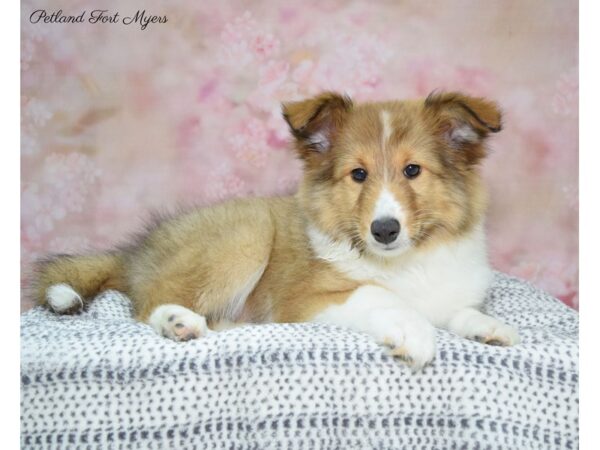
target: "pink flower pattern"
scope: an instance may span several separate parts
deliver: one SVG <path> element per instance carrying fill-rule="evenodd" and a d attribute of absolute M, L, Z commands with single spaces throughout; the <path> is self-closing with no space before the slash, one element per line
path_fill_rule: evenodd
<path fill-rule="evenodd" d="M 466 9 L 451 1 L 442 4 L 327 0 L 297 4 L 272 1 L 167 2 L 149 0 L 143 4 L 147 11 L 170 18 L 168 24 L 150 24 L 145 31 L 117 24 L 28 24 L 28 14 L 39 7 L 73 14 L 98 7 L 92 0 L 22 1 L 22 259 L 25 287 L 31 260 L 50 252 L 73 252 L 110 247 L 141 226 L 150 209 L 171 210 L 182 204 L 204 205 L 239 196 L 293 193 L 300 177 L 300 164 L 289 149 L 289 133 L 280 115 L 280 102 L 305 97 L 327 89 L 342 91 L 362 101 L 424 96 L 434 89 L 456 89 L 497 99 L 505 111 L 505 130 L 491 140 L 491 155 L 483 168 L 492 195 L 488 224 L 491 260 L 498 269 L 530 280 L 573 307 L 578 308 L 578 113 L 577 6 L 572 1 L 544 6 L 516 0 L 475 4 Z M 122 2 L 109 0 L 102 7 L 122 14 L 134 12 Z M 528 18 L 542 15 L 554 26 L 533 31 Z M 32 305 L 23 297 L 23 309 Z"/>

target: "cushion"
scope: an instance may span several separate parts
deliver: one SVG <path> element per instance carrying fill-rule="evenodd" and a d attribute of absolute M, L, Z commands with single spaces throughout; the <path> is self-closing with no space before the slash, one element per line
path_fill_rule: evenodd
<path fill-rule="evenodd" d="M 485 311 L 518 328 L 523 342 L 512 348 L 488 346 L 439 330 L 436 360 L 416 374 L 362 333 L 320 324 L 279 324 L 249 325 L 221 332 L 193 341 L 177 344 L 159 336 L 147 325 L 133 321 L 130 300 L 116 291 L 107 291 L 96 298 L 82 314 L 61 317 L 39 306 L 21 316 L 21 443 L 23 448 L 103 448 L 107 447 L 233 449 L 412 449 L 416 448 L 515 449 L 578 448 L 578 313 L 527 283 L 498 273 L 486 299 Z"/>

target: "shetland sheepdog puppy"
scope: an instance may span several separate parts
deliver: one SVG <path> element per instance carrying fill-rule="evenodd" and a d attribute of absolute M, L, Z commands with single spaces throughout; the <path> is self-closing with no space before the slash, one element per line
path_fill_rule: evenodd
<path fill-rule="evenodd" d="M 313 98 L 284 104 L 282 109 L 294 142 L 293 146 L 304 164 L 303 177 L 296 195 L 290 197 L 239 199 L 158 220 L 133 242 L 110 252 L 86 255 L 50 257 L 37 263 L 34 284 L 36 299 L 61 314 L 75 311 L 104 289 L 116 289 L 130 296 L 138 319 L 149 324 L 159 334 L 176 341 L 188 341 L 227 326 L 250 322 L 313 322 L 333 324 L 363 332 L 418 370 L 433 359 L 436 351 L 435 327 L 444 328 L 462 337 L 496 345 L 518 344 L 517 330 L 479 311 L 493 276 L 487 261 L 484 231 L 486 196 L 479 170 L 489 134 L 501 131 L 501 113 L 494 102 L 457 93 L 432 92 L 426 99 L 354 104 L 350 98 L 329 91 Z"/>

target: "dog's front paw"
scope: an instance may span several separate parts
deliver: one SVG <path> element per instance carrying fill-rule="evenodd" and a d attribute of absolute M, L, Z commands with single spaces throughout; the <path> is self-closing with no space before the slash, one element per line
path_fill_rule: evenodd
<path fill-rule="evenodd" d="M 380 343 L 390 347 L 389 354 L 404 360 L 414 371 L 422 368 L 433 360 L 436 352 L 436 339 L 435 328 L 423 318 L 417 315 L 395 310 L 382 310 L 373 312 L 370 318 L 372 322 L 376 340 Z"/>
<path fill-rule="evenodd" d="M 208 333 L 208 329 L 205 317 L 202 316 L 182 306 L 173 304 L 166 304 L 158 307 L 154 310 L 147 322 L 160 334 L 175 341 L 187 341 L 204 336 Z"/>
<path fill-rule="evenodd" d="M 495 318 L 484 314 L 478 311 L 468 309 L 456 315 L 451 322 L 450 330 L 456 333 L 463 337 L 487 344 L 501 346 L 511 346 L 519 343 L 520 339 L 517 331 L 514 327 L 507 325 Z"/>
<path fill-rule="evenodd" d="M 478 341 L 489 345 L 504 346 L 510 346 L 518 344 L 520 340 L 517 330 L 513 327 L 505 324 L 495 319 L 492 318 L 494 323 L 490 322 L 477 327 L 472 333 L 471 338 Z"/>

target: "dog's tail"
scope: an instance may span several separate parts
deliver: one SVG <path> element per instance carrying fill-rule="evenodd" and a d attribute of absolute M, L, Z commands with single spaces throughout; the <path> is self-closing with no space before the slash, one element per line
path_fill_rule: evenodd
<path fill-rule="evenodd" d="M 56 255 L 35 262 L 31 290 L 33 296 L 38 304 L 48 305 L 58 313 L 67 313 L 81 308 L 86 300 L 93 298 L 97 294 L 108 289 L 113 289 L 127 292 L 124 256 L 118 252 L 109 252 L 87 255 Z"/>

